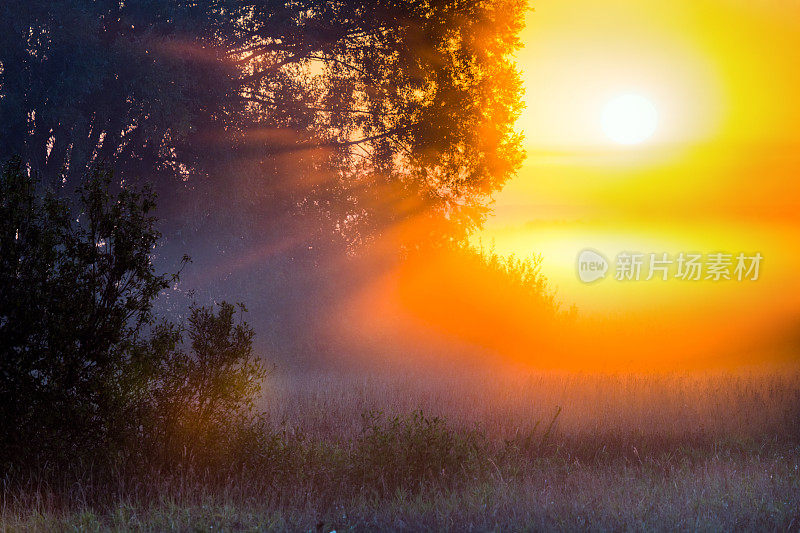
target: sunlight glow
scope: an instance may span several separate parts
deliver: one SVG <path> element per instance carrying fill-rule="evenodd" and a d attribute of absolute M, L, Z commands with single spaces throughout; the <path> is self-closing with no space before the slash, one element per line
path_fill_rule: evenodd
<path fill-rule="evenodd" d="M 604 108 L 601 119 L 602 128 L 608 138 L 619 144 L 630 145 L 642 143 L 651 137 L 655 132 L 658 125 L 658 113 L 652 102 L 643 96 L 636 94 L 624 94 L 613 99 Z"/>

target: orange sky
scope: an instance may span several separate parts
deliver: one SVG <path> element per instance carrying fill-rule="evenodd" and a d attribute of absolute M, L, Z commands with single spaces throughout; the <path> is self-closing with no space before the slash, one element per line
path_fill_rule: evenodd
<path fill-rule="evenodd" d="M 441 359 L 449 352 L 465 359 L 451 344 L 478 349 L 476 357 L 548 368 L 612 371 L 737 367 L 797 361 L 797 332 L 800 327 L 800 239 L 800 102 L 800 1 L 678 0 L 663 3 L 638 0 L 535 0 L 518 58 L 526 90 L 526 109 L 517 123 L 526 136 L 527 159 L 519 174 L 496 198 L 495 213 L 473 240 L 504 254 L 542 254 L 542 270 L 565 308 L 575 303 L 580 319 L 549 322 L 510 287 L 475 268 L 477 279 L 458 256 L 442 267 L 428 256 L 366 290 L 354 306 L 356 317 L 343 313 L 379 351 L 400 339 L 408 344 L 402 360 L 414 359 L 415 342 L 424 347 L 417 352 Z M 617 281 L 614 275 L 619 252 L 666 253 L 674 260 L 679 253 L 763 255 L 758 281 L 678 281 L 673 263 L 669 280 Z M 643 97 L 659 115 L 654 134 L 639 144 L 619 145 L 608 132 L 607 104 L 628 93 Z M 587 247 L 600 252 L 611 262 L 606 278 L 587 285 L 578 279 L 577 255 Z"/>
<path fill-rule="evenodd" d="M 523 39 L 525 47 L 518 56 L 526 88 L 526 109 L 518 124 L 526 136 L 528 158 L 518 177 L 497 197 L 496 212 L 479 238 L 485 243 L 493 242 L 499 251 L 521 254 L 543 253 L 545 271 L 565 303 L 576 303 L 585 313 L 669 312 L 706 318 L 714 314 L 732 316 L 748 312 L 773 319 L 793 318 L 800 307 L 800 285 L 795 274 L 800 258 L 796 250 L 800 200 L 800 68 L 800 1 L 681 0 L 670 2 L 643 2 L 639 0 L 534 0 Z M 587 286 L 575 274 L 576 255 L 586 247 L 596 248 L 612 259 L 623 250 L 646 252 L 761 252 L 764 256 L 761 279 L 750 283 L 678 282 L 619 282 L 608 278 Z M 653 138 L 634 146 L 617 146 L 604 134 L 600 118 L 605 104 L 619 94 L 636 93 L 653 102 L 660 119 Z"/>

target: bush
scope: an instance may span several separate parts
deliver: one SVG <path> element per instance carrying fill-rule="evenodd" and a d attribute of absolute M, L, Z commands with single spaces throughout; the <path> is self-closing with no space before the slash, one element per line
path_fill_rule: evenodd
<path fill-rule="evenodd" d="M 153 336 L 166 347 L 167 356 L 163 358 L 164 365 L 153 384 L 152 412 L 154 429 L 161 437 L 157 442 L 167 463 L 186 463 L 196 466 L 210 466 L 223 459 L 226 464 L 236 460 L 231 454 L 238 446 L 237 440 L 248 433 L 252 433 L 257 425 L 252 413 L 254 399 L 261 389 L 261 385 L 267 374 L 267 367 L 252 352 L 253 330 L 241 319 L 246 308 L 240 303 L 238 321 L 235 305 L 223 302 L 216 313 L 209 307 L 192 307 L 188 321 L 188 335 L 192 351 L 187 355 L 178 349 L 184 335 L 171 325 L 163 326 L 159 334 Z M 156 352 L 160 349 L 152 343 L 152 351 Z"/>
<path fill-rule="evenodd" d="M 487 445 L 485 437 L 479 431 L 457 432 L 448 427 L 443 419 L 436 417 L 427 417 L 420 411 L 415 411 L 411 415 L 387 420 L 378 411 L 364 414 L 365 430 L 355 445 L 353 466 L 364 487 L 386 491 L 398 489 L 417 489 L 427 486 L 447 483 L 477 473 L 481 468 L 480 461 L 487 456 Z"/>
<path fill-rule="evenodd" d="M 136 191 L 124 188 L 116 194 L 111 194 L 112 173 L 100 169 L 87 178 L 73 202 L 37 192 L 38 181 L 16 159 L 6 165 L 0 177 L 0 418 L 0 466 L 18 473 L 40 470 L 45 463 L 57 472 L 68 465 L 91 463 L 94 470 L 107 471 L 110 466 L 132 468 L 141 461 L 164 465 L 191 463 L 202 467 L 231 451 L 253 420 L 250 410 L 267 370 L 252 354 L 253 332 L 230 303 L 221 303 L 218 312 L 206 307 L 192 307 L 187 328 L 166 322 L 157 325 L 151 309 L 159 293 L 177 279 L 177 275 L 156 275 L 150 256 L 160 237 L 152 213 L 156 201 L 150 190 Z M 183 340 L 188 335 L 192 353 L 183 353 Z"/>
<path fill-rule="evenodd" d="M 69 461 L 81 457 L 94 457 L 98 449 L 114 452 L 122 449 L 137 424 L 126 413 L 137 410 L 139 377 L 149 362 L 135 356 L 143 326 L 151 322 L 152 303 L 160 291 L 168 286 L 173 277 L 155 273 L 149 256 L 160 236 L 154 228 L 152 192 L 123 190 L 116 195 L 108 193 L 112 174 L 98 169 L 77 192 L 78 202 L 74 205 L 51 194 L 36 195 L 37 181 L 26 172 L 18 159 L 6 164 L 0 180 L 0 406 L 5 428 L 0 437 L 0 462 Z"/>

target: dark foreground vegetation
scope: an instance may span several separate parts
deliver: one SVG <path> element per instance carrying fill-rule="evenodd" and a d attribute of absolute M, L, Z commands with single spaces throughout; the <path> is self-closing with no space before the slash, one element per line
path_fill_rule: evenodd
<path fill-rule="evenodd" d="M 675 396 L 648 406 L 616 405 L 618 412 L 641 410 L 640 418 L 620 424 L 593 415 L 589 397 L 570 402 L 564 391 L 575 384 L 530 384 L 520 389 L 485 377 L 501 370 L 485 368 L 477 381 L 459 383 L 442 396 L 444 380 L 418 376 L 410 389 L 388 382 L 366 389 L 355 380 L 296 383 L 290 390 L 306 391 L 304 399 L 281 389 L 269 369 L 252 351 L 253 331 L 243 320 L 244 305 L 192 306 L 181 321 L 160 320 L 153 312 L 153 301 L 178 277 L 156 274 L 149 255 L 160 239 L 151 213 L 155 199 L 150 192 L 115 186 L 109 172 L 96 170 L 70 200 L 45 191 L 17 159 L 6 165 L 0 181 L 1 204 L 0 401 L 1 405 L 2 528 L 187 530 L 496 529 L 792 529 L 798 526 L 800 495 L 797 380 L 790 377 L 746 383 L 722 379 L 705 386 L 659 383 L 657 379 L 605 381 L 599 398 L 659 398 L 659 389 Z M 503 263 L 491 255 L 486 271 L 532 288 L 532 297 L 553 306 L 531 264 Z M 672 421 L 664 414 L 687 412 L 688 403 L 707 408 L 693 419 Z M 576 411 L 597 417 L 590 426 L 574 424 Z M 563 389 L 557 404 L 553 403 L 541 394 Z M 579 385 L 585 396 L 594 382 L 588 379 Z M 424 382 L 437 394 L 419 394 Z"/>
<path fill-rule="evenodd" d="M 363 433 L 347 443 L 304 438 L 303 428 L 239 433 L 235 454 L 199 469 L 188 465 L 148 469 L 138 473 L 112 472 L 109 478 L 98 477 L 90 464 L 75 464 L 73 472 L 51 472 L 46 482 L 42 477 L 30 478 L 4 494 L 2 526 L 52 530 L 261 530 L 286 529 L 303 531 L 358 530 L 514 530 L 637 529 L 660 530 L 796 530 L 800 497 L 800 452 L 795 444 L 768 439 L 743 442 L 666 442 L 641 436 L 630 442 L 596 439 L 573 441 L 538 432 L 500 443 L 480 431 L 457 431 L 441 421 L 417 413 L 401 418 L 367 418 Z"/>
<path fill-rule="evenodd" d="M 47 475 L 47 471 L 60 472 L 71 465 L 91 463 L 100 474 L 119 469 L 138 469 L 143 464 L 202 464 L 206 457 L 224 451 L 229 434 L 221 424 L 245 424 L 246 412 L 266 373 L 264 364 L 252 354 L 252 329 L 237 317 L 236 307 L 224 302 L 216 309 L 194 305 L 184 325 L 156 319 L 151 311 L 155 300 L 178 276 L 156 275 L 149 256 L 159 240 L 152 214 L 153 194 L 123 189 L 113 195 L 110 174 L 98 169 L 77 192 L 75 203 L 37 191 L 38 181 L 16 159 L 7 164 L 0 179 L 0 363 L 0 417 L 4 425 L 0 441 L 0 463 L 9 481 L 25 475 Z"/>

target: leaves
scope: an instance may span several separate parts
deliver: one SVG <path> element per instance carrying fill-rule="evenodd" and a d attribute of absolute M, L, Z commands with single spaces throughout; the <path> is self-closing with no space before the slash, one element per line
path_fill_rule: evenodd
<path fill-rule="evenodd" d="M 237 198 L 229 173 L 245 169 L 262 194 L 260 210 L 313 208 L 318 226 L 355 244 L 391 231 L 398 223 L 421 217 L 431 226 L 431 235 L 461 235 L 483 222 L 490 198 L 518 168 L 523 152 L 513 126 L 521 106 L 521 84 L 513 58 L 526 4 L 523 0 L 338 1 L 302 0 L 295 2 L 170 1 L 118 2 L 36 2 L 6 2 L 0 9 L 1 19 L 14 22 L 0 41 L 0 115 L 5 133 L 0 142 L 0 159 L 18 154 L 53 185 L 78 182 L 86 169 L 101 162 L 115 165 L 122 179 L 144 179 L 155 184 L 164 198 L 187 196 L 186 181 L 213 206 L 217 198 Z M 263 194 L 264 189 L 276 190 L 281 194 Z"/>
<path fill-rule="evenodd" d="M 84 182 L 74 206 L 54 196 L 36 193 L 37 183 L 24 169 L 19 158 L 6 165 L 0 180 L 0 409 L 5 431 L 0 436 L 0 465 L 31 468 L 46 461 L 58 465 L 90 458 L 99 467 L 114 459 L 175 461 L 179 457 L 197 462 L 209 454 L 226 453 L 229 427 L 245 427 L 251 422 L 251 409 L 268 371 L 263 362 L 252 353 L 253 331 L 242 318 L 245 308 L 222 302 L 218 309 L 193 306 L 186 328 L 169 322 L 156 323 L 151 311 L 155 298 L 177 276 L 157 275 L 149 257 L 160 236 L 155 227 L 153 193 L 127 189 L 111 194 L 112 175 L 99 169 Z M 184 338 L 190 341 L 191 352 L 184 353 Z"/>
<path fill-rule="evenodd" d="M 50 193 L 43 197 L 36 193 L 36 180 L 28 175 L 17 158 L 6 166 L 0 179 L 0 244 L 0 391 L 0 413 L 8 429 L 2 437 L 2 455 L 90 453 L 100 442 L 110 446 L 123 440 L 131 425 L 119 412 L 135 408 L 132 378 L 140 361 L 131 356 L 145 325 L 150 323 L 152 305 L 159 292 L 168 286 L 169 276 L 156 274 L 149 257 L 159 236 L 150 213 L 155 202 L 151 193 L 124 190 L 115 195 L 108 193 L 112 175 L 99 169 L 88 177 L 74 206 Z M 74 450 L 57 444 L 61 441 L 70 442 Z"/>

